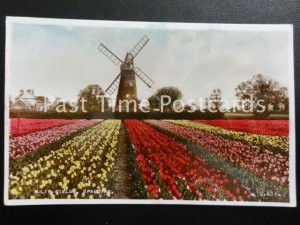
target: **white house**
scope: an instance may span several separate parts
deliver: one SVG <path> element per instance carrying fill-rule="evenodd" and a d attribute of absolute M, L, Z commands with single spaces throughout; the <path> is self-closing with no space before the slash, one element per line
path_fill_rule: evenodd
<path fill-rule="evenodd" d="M 44 108 L 44 106 L 48 107 L 48 105 L 49 101 L 47 97 L 43 96 L 36 96 L 34 95 L 34 91 L 33 89 L 29 89 L 25 91 L 24 90 L 20 90 L 20 94 L 16 97 L 14 102 L 12 102 L 11 107 L 12 110 L 23 110 L 38 111 L 42 111 Z"/>

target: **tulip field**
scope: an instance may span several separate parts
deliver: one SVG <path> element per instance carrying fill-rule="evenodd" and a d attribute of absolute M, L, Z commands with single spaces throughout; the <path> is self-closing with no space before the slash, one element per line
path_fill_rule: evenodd
<path fill-rule="evenodd" d="M 251 120 L 247 119 L 189 120 L 105 120 L 93 119 L 89 120 L 77 119 L 35 119 L 15 118 L 10 120 L 9 155 L 9 199 L 116 199 L 118 195 L 128 199 L 134 198 L 143 199 L 172 199 L 222 201 L 253 201 L 276 202 L 289 202 L 289 139 L 288 120 Z M 120 179 L 123 183 L 121 187 L 115 188 Z"/>

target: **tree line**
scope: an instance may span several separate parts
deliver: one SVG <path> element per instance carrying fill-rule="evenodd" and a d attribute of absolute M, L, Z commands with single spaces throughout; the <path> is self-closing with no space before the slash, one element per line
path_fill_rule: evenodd
<path fill-rule="evenodd" d="M 253 113 L 256 113 L 263 107 L 273 106 L 273 111 L 279 110 L 281 106 L 282 111 L 288 112 L 289 101 L 287 88 L 280 85 L 280 83 L 261 74 L 257 74 L 250 79 L 237 85 L 235 89 L 235 95 L 240 102 L 251 100 L 255 106 Z M 97 84 L 91 84 L 79 92 L 78 101 L 78 105 L 80 108 L 81 100 L 86 98 L 85 110 L 89 112 L 99 112 L 103 107 L 105 110 L 109 110 L 115 106 L 110 106 L 108 98 L 99 98 L 99 95 L 105 95 L 104 90 Z M 172 108 L 171 105 L 177 100 L 181 100 L 183 97 L 183 93 L 179 88 L 171 86 L 160 88 L 151 96 L 147 99 L 149 103 L 148 107 L 152 110 L 154 110 L 161 107 L 161 96 L 169 96 L 171 100 L 169 106 L 165 106 L 166 112 L 172 112 Z M 207 108 L 209 103 L 211 107 L 218 111 L 223 107 L 222 94 L 221 89 L 214 89 L 209 96 L 204 99 Z M 266 116 L 270 114 L 270 110 L 266 110 L 265 115 Z M 185 105 L 186 109 L 185 110 L 189 109 L 190 105 Z M 261 105 L 257 103 L 262 102 Z"/>

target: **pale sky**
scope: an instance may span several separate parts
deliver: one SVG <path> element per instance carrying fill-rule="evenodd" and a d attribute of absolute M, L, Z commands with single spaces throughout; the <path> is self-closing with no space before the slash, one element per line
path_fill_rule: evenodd
<path fill-rule="evenodd" d="M 235 87 L 240 83 L 249 79 L 255 74 L 261 73 L 279 82 L 287 88 L 290 83 L 291 59 L 291 34 L 291 26 L 257 26 L 233 25 L 229 26 L 212 24 L 192 25 L 173 25 L 161 23 L 130 23 L 130 27 L 123 23 L 113 22 L 91 21 L 50 20 L 42 19 L 42 23 L 38 20 L 29 19 L 30 23 L 12 20 L 7 25 L 8 31 L 6 53 L 6 74 L 9 84 L 9 94 L 14 97 L 19 94 L 19 90 L 33 88 L 36 95 L 40 95 L 60 97 L 67 100 L 75 100 L 80 90 L 90 84 L 98 84 L 105 90 L 120 71 L 120 66 L 116 66 L 96 49 L 102 43 L 123 60 L 126 52 L 131 50 L 144 34 L 151 39 L 135 60 L 135 66 L 139 67 L 155 81 L 155 85 L 151 90 L 137 78 L 138 98 L 145 99 L 161 87 L 172 86 L 180 88 L 184 96 L 184 100 L 208 97 L 213 89 L 221 89 L 223 99 L 231 100 L 235 99 Z"/>

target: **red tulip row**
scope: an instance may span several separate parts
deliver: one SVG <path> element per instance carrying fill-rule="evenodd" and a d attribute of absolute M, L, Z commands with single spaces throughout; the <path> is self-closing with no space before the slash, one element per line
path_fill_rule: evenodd
<path fill-rule="evenodd" d="M 47 129 L 53 127 L 57 127 L 77 122 L 75 121 L 77 120 L 57 119 L 37 119 L 17 118 L 11 118 L 10 121 L 10 136 L 14 137 L 17 136 L 31 133 Z"/>
<path fill-rule="evenodd" d="M 133 149 L 136 155 L 137 163 L 144 181 L 148 190 L 153 198 L 164 198 L 167 193 L 171 198 L 186 199 L 186 193 L 189 193 L 189 199 L 216 199 L 241 200 L 246 200 L 250 198 L 250 193 L 245 189 L 234 179 L 222 173 L 215 168 L 207 164 L 206 161 L 199 156 L 194 154 L 182 144 L 178 142 L 141 121 L 135 120 L 126 120 L 125 123 L 132 142 Z"/>
<path fill-rule="evenodd" d="M 64 137 L 69 135 L 79 130 L 99 123 L 99 120 L 76 120 L 74 123 L 58 127 L 54 127 L 44 130 L 33 133 L 27 134 L 20 136 L 15 137 L 11 137 L 9 141 L 9 152 L 10 158 L 15 159 L 22 157 L 27 154 L 36 150 L 41 147 L 45 145 L 59 140 Z"/>
<path fill-rule="evenodd" d="M 266 178 L 277 182 L 281 184 L 288 184 L 288 179 L 289 163 L 288 156 L 281 155 L 278 153 L 274 153 L 268 150 L 250 144 L 246 144 L 241 142 L 228 139 L 198 129 L 187 127 L 177 125 L 163 121 L 151 120 L 147 120 L 148 123 L 158 127 L 192 142 L 196 143 L 204 147 L 208 151 L 213 152 L 219 156 L 223 157 L 232 162 L 246 168 L 253 173 L 263 178 Z"/>
<path fill-rule="evenodd" d="M 259 120 L 243 119 L 245 120 L 237 119 L 232 119 L 228 120 L 222 119 L 219 119 L 215 120 L 196 120 L 195 122 L 205 123 L 206 124 L 223 128 L 231 130 L 233 130 L 251 133 L 258 134 L 277 136 L 288 136 L 289 132 L 289 121 L 287 120 Z"/>

